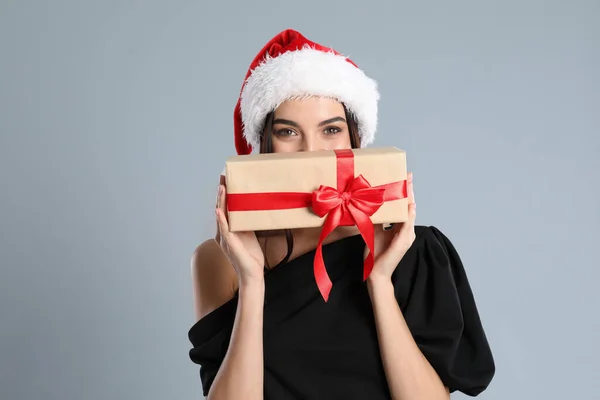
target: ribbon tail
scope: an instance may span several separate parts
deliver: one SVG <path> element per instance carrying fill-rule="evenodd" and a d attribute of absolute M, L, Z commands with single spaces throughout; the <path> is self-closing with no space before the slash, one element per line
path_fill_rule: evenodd
<path fill-rule="evenodd" d="M 321 232 L 318 244 L 316 249 L 314 263 L 314 274 L 316 281 L 316 283 L 322 296 L 327 303 L 329 296 L 332 287 L 332 283 L 328 275 L 326 270 L 322 252 L 323 242 L 327 237 L 339 224 L 341 217 L 340 208 L 336 208 L 330 212 L 325 221 Z"/>

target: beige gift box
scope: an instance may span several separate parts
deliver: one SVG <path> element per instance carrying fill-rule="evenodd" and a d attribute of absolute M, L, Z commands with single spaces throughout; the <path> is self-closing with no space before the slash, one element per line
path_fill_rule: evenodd
<path fill-rule="evenodd" d="M 392 147 L 304 152 L 257 154 L 234 156 L 227 159 L 225 169 L 229 226 L 231 231 L 255 231 L 318 227 L 322 226 L 326 217 L 315 214 L 311 201 L 313 195 L 322 185 L 338 189 L 338 179 L 346 170 L 348 179 L 361 176 L 373 187 L 386 185 L 386 198 L 393 192 L 392 198 L 386 200 L 369 218 L 373 224 L 397 223 L 406 221 L 408 217 L 408 201 L 406 194 L 407 167 L 405 151 Z M 389 184 L 396 184 L 391 192 Z"/>

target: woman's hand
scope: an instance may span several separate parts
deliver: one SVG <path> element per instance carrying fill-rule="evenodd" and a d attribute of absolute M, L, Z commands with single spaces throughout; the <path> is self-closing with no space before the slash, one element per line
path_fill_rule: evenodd
<path fill-rule="evenodd" d="M 223 180 L 221 180 L 218 190 L 216 211 L 217 229 L 215 239 L 234 268 L 241 283 L 264 279 L 264 256 L 256 235 L 253 231 L 247 232 L 230 232 L 227 219 L 226 206 L 226 186 Z"/>
<path fill-rule="evenodd" d="M 416 207 L 413 186 L 413 180 L 412 173 L 408 173 L 408 219 L 405 223 L 395 224 L 391 230 L 385 231 L 381 225 L 375 227 L 375 243 L 374 266 L 368 280 L 384 279 L 389 281 L 394 271 L 404 255 L 412 245 L 415 239 L 415 231 Z M 365 259 L 369 250 L 367 246 L 365 249 Z"/>

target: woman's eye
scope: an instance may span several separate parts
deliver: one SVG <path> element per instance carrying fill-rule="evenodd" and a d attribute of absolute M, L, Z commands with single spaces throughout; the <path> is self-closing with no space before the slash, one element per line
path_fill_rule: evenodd
<path fill-rule="evenodd" d="M 336 127 L 330 127 L 325 130 L 326 135 L 327 134 L 335 134 L 341 131 L 341 129 Z"/>
<path fill-rule="evenodd" d="M 277 131 L 277 134 L 281 136 L 291 136 L 295 134 L 295 133 L 293 130 L 289 129 L 281 129 Z"/>

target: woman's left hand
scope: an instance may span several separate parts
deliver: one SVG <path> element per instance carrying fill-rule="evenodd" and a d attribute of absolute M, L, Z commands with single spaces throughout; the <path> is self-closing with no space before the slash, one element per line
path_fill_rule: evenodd
<path fill-rule="evenodd" d="M 412 173 L 409 173 L 407 178 L 408 206 L 408 219 L 406 222 L 395 224 L 392 229 L 385 231 L 382 225 L 375 226 L 375 241 L 374 264 L 373 270 L 369 276 L 368 280 L 380 279 L 391 280 L 392 274 L 401 260 L 413 243 L 415 239 L 415 231 L 416 207 L 413 186 L 413 178 Z M 368 247 L 365 247 L 365 259 L 369 251 Z"/>

